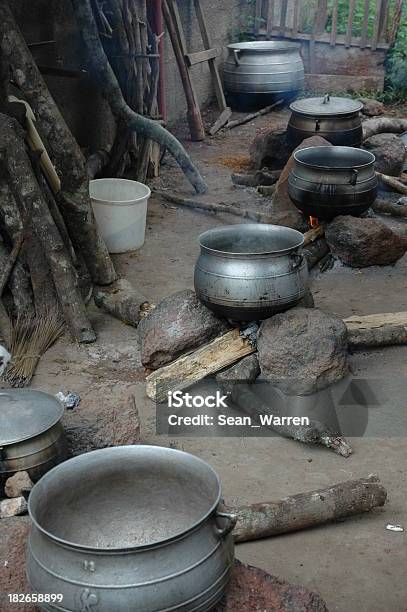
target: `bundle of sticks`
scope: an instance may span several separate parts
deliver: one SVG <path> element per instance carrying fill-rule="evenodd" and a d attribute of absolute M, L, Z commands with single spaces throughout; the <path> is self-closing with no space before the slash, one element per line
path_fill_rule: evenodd
<path fill-rule="evenodd" d="M 128 163 L 132 164 L 139 180 L 144 180 L 151 163 L 154 143 L 172 153 L 196 191 L 204 192 L 206 187 L 197 169 L 177 139 L 151 116 L 157 117 L 158 49 L 159 37 L 149 28 L 145 14 L 139 19 L 133 1 L 112 0 L 108 15 L 104 15 L 96 2 L 95 15 L 89 0 L 72 3 L 95 82 L 108 101 L 117 125 L 117 136 L 111 151 L 92 156 L 87 160 L 59 110 L 17 25 L 8 1 L 0 3 L 0 268 L 0 343 L 15 355 L 5 374 L 12 384 L 23 385 L 30 380 L 39 357 L 61 333 L 64 320 L 74 340 L 81 343 L 93 342 L 97 338 L 86 309 L 94 286 L 111 285 L 117 278 L 113 264 L 96 224 L 89 197 L 89 180 L 107 164 L 107 176 L 120 176 Z M 109 40 L 104 49 L 101 34 Z"/>

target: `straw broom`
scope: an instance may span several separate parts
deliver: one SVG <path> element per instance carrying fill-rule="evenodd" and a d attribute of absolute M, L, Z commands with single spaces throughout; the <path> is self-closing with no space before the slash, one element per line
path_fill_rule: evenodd
<path fill-rule="evenodd" d="M 64 329 L 64 321 L 58 308 L 56 307 L 50 307 L 34 317 L 28 318 L 18 318 L 12 325 L 10 351 L 12 355 L 12 359 L 4 375 L 4 379 L 14 387 L 23 387 L 29 384 L 34 374 L 39 361 L 41 357 L 63 333 Z"/>

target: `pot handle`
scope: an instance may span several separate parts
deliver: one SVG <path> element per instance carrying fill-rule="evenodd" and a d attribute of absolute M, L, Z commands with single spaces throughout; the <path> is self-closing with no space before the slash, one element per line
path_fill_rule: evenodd
<path fill-rule="evenodd" d="M 326 94 L 324 95 L 323 104 L 326 104 L 330 102 L 330 94 Z"/>
<path fill-rule="evenodd" d="M 358 170 L 356 169 L 352 169 L 352 173 L 349 183 L 350 181 L 350 185 L 355 186 L 357 182 L 358 176 Z"/>
<path fill-rule="evenodd" d="M 290 256 L 293 261 L 292 264 L 292 270 L 294 270 L 298 268 L 302 265 L 304 258 L 302 254 L 294 254 Z"/>
<path fill-rule="evenodd" d="M 236 66 L 238 66 L 240 65 L 240 61 L 239 57 L 240 49 L 234 49 L 233 51 L 234 59 Z"/>
<path fill-rule="evenodd" d="M 228 513 L 219 511 L 216 511 L 215 518 L 215 533 L 221 538 L 226 537 L 234 528 L 237 522 L 237 515 L 232 513 Z M 221 518 L 227 521 L 225 527 L 218 527 L 217 522 L 217 518 Z"/>
<path fill-rule="evenodd" d="M 316 132 L 320 131 L 320 119 L 318 119 L 320 118 L 316 119 L 315 130 Z"/>

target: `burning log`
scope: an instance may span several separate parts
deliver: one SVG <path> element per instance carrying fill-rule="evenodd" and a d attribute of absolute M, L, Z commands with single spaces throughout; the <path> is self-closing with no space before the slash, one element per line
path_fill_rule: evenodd
<path fill-rule="evenodd" d="M 334 431 L 323 423 L 315 421 L 311 421 L 308 425 L 302 425 L 286 424 L 280 419 L 283 424 L 275 425 L 273 424 L 267 425 L 267 428 L 274 431 L 281 436 L 289 438 L 302 443 L 314 445 L 321 445 L 331 449 L 336 453 L 346 458 L 350 456 L 353 451 L 346 441 L 339 433 Z M 234 403 L 247 414 L 257 419 L 261 415 L 279 416 L 282 417 L 286 415 L 278 414 L 278 409 L 274 406 L 272 408 L 261 399 L 252 389 L 249 385 L 240 384 L 233 387 L 231 398 Z"/>
<path fill-rule="evenodd" d="M 333 522 L 370 511 L 376 508 L 384 506 L 387 496 L 387 492 L 376 475 L 371 475 L 355 480 L 349 480 L 326 488 L 290 496 L 278 501 L 264 502 L 229 509 L 238 516 L 237 524 L 233 532 L 235 543 L 244 542 L 309 528 L 319 525 Z"/>

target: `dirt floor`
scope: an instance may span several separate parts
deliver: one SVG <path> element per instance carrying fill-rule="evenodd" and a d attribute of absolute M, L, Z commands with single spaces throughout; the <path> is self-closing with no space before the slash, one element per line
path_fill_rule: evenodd
<path fill-rule="evenodd" d="M 406 446 L 407 424 L 407 347 L 389 348 L 351 355 L 352 372 L 360 377 L 381 379 L 386 398 L 371 414 L 368 433 L 363 438 L 351 439 L 355 454 L 346 460 L 325 449 L 312 448 L 281 438 L 184 438 L 175 440 L 155 435 L 155 405 L 146 398 L 136 332 L 91 306 L 91 316 L 99 336 L 96 345 L 76 346 L 66 336 L 42 359 L 32 386 L 52 393 L 71 390 L 79 393 L 82 399 L 79 407 L 66 413 L 64 421 L 77 452 L 94 447 L 93 435 L 104 427 L 112 408 L 119 409 L 129 393 L 134 393 L 141 418 L 141 437 L 143 442 L 177 447 L 194 453 L 211 463 L 221 477 L 224 497 L 230 505 L 274 499 L 377 472 L 388 491 L 388 502 L 383 510 L 332 525 L 237 546 L 236 557 L 271 573 L 319 592 L 326 601 L 330 612 L 375 612 L 407 610 L 407 534 L 386 530 L 386 523 L 402 524 L 407 529 L 407 459 Z M 154 302 L 173 292 L 193 286 L 193 270 L 198 251 L 197 237 L 202 231 L 221 224 L 238 222 L 239 218 L 225 215 L 214 216 L 174 207 L 153 195 L 150 203 L 145 246 L 137 253 L 114 257 L 119 273 L 137 286 Z M 406 256 L 393 267 L 352 270 L 336 265 L 334 269 L 322 274 L 318 271 L 313 275 L 312 289 L 317 306 L 340 316 L 406 310 L 407 260 Z M 268 200 L 256 195 L 253 189 L 237 189 L 232 186 L 228 158 L 247 155 L 249 146 L 257 130 L 286 125 L 287 111 L 281 111 L 201 143 L 186 143 L 210 187 L 209 201 L 223 201 L 261 210 L 270 205 Z M 167 155 L 158 186 L 193 194 L 173 161 Z M 0 523 L 0 565 L 4 566 L 8 554 L 1 545 L 8 521 Z M 392 223 L 400 232 L 407 233 L 407 223 Z"/>

